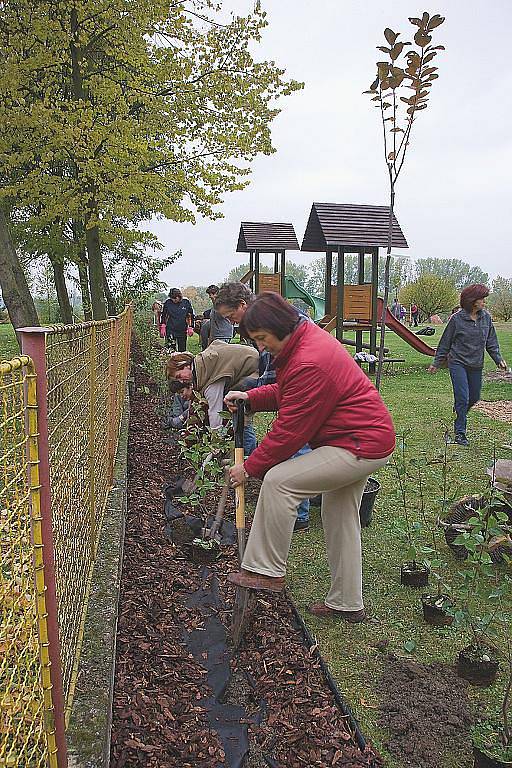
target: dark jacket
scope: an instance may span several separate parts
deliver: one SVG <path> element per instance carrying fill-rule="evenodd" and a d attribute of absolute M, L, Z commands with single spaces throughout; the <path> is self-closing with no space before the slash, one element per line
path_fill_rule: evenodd
<path fill-rule="evenodd" d="M 273 360 L 278 383 L 252 389 L 248 393 L 251 412 L 279 410 L 270 432 L 244 463 L 245 468 L 249 475 L 262 478 L 268 469 L 290 458 L 308 442 L 313 449 L 322 446 L 332 446 L 344 448 L 360 458 L 382 458 L 392 453 L 395 445 L 395 434 L 391 417 L 377 390 L 339 342 L 314 323 L 300 323 L 282 350 Z"/>
<path fill-rule="evenodd" d="M 502 361 L 497 337 L 491 316 L 486 310 L 479 310 L 475 321 L 465 309 L 461 309 L 451 316 L 441 337 L 436 353 L 433 365 L 438 368 L 445 360 L 449 364 L 458 363 L 474 369 L 482 368 L 484 363 L 484 355 L 485 349 L 497 365 Z"/>
<path fill-rule="evenodd" d="M 168 297 L 163 306 L 160 323 L 165 323 L 168 335 L 173 334 L 179 336 L 185 336 L 188 324 L 193 324 L 194 320 L 194 314 L 192 306 L 188 298 L 183 298 L 177 305 Z M 186 322 L 188 317 L 190 317 L 190 321 Z"/>

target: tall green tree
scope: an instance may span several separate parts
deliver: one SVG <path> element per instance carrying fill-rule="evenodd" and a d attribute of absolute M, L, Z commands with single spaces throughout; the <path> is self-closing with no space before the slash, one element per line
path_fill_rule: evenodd
<path fill-rule="evenodd" d="M 251 14 L 221 24 L 216 17 L 219 7 L 210 0 L 171 3 L 158 0 L 73 0 L 67 3 L 21 1 L 4 5 L 0 41 L 4 57 L 0 70 L 0 117 L 5 129 L 0 149 L 0 195 L 11 208 L 39 207 L 39 215 L 51 223 L 62 220 L 80 221 L 85 241 L 93 316 L 105 317 L 105 270 L 103 260 L 103 235 L 115 216 L 130 221 L 160 216 L 179 221 L 194 221 L 197 214 L 215 218 L 225 193 L 245 187 L 254 156 L 273 152 L 269 125 L 278 113 L 276 100 L 301 86 L 283 79 L 283 71 L 272 62 L 257 62 L 251 53 L 267 22 L 258 2 Z"/>
<path fill-rule="evenodd" d="M 444 50 L 443 46 L 431 45 L 434 30 L 444 22 L 444 17 L 424 12 L 420 18 L 410 17 L 409 21 L 416 29 L 412 43 L 398 40 L 400 34 L 389 28 L 384 29 L 385 44 L 376 48 L 385 54 L 385 61 L 377 61 L 377 75 L 367 92 L 379 111 L 382 124 L 384 157 L 388 174 L 390 196 L 387 251 L 384 275 L 384 308 L 388 304 L 391 256 L 393 241 L 392 235 L 396 185 L 404 164 L 411 138 L 413 127 L 419 112 L 427 108 L 432 84 L 438 77 L 437 68 L 433 63 L 439 50 Z M 383 364 L 386 324 L 386 315 L 383 311 L 380 326 L 379 356 L 375 387 L 380 388 Z"/>
<path fill-rule="evenodd" d="M 494 317 L 504 321 L 508 321 L 512 319 L 512 279 L 498 276 L 492 281 L 492 291 L 489 297 L 489 306 Z"/>
<path fill-rule="evenodd" d="M 9 229 L 8 219 L 0 206 L 0 284 L 3 301 L 8 311 L 10 320 L 15 329 L 22 327 L 39 326 L 39 321 L 37 313 L 24 270 L 16 252 Z"/>
<path fill-rule="evenodd" d="M 427 318 L 435 314 L 446 314 L 453 308 L 458 305 L 459 295 L 452 282 L 446 278 L 433 274 L 423 274 L 414 281 L 409 283 L 400 290 L 399 295 L 400 302 L 406 306 L 416 303 L 418 306 L 422 315 Z"/>
<path fill-rule="evenodd" d="M 465 287 L 472 284 L 479 283 L 488 284 L 489 279 L 489 275 L 477 266 L 472 266 L 463 260 L 457 259 L 449 259 L 431 258 L 418 259 L 416 262 L 416 274 L 418 277 L 424 274 L 434 274 L 447 279 L 460 291 Z"/>

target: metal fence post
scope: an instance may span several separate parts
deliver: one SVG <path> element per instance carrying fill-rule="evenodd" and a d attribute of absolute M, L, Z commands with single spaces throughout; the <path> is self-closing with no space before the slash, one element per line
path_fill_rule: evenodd
<path fill-rule="evenodd" d="M 97 377 L 96 364 L 96 326 L 93 324 L 91 328 L 90 351 L 90 370 L 89 435 L 88 453 L 89 463 L 89 491 L 90 513 L 90 550 L 91 560 L 95 560 L 96 552 L 96 486 L 95 478 L 96 474 L 95 457 L 95 408 Z"/>
<path fill-rule="evenodd" d="M 27 355 L 32 359 L 37 376 L 37 385 L 36 392 L 38 419 L 38 428 L 37 441 L 39 462 L 40 508 L 42 543 L 42 553 L 46 591 L 45 600 L 47 615 L 48 639 L 48 652 L 50 664 L 51 694 L 54 717 L 55 739 L 57 750 L 57 768 L 67 768 L 68 764 L 65 732 L 64 701 L 58 619 L 53 532 L 51 509 L 50 471 L 49 462 L 47 385 L 46 368 L 46 334 L 52 329 L 36 327 L 27 327 L 18 329 L 21 334 L 23 354 Z"/>
<path fill-rule="evenodd" d="M 114 464 L 118 431 L 118 407 L 119 399 L 117 395 L 119 386 L 118 355 L 119 325 L 121 321 L 117 318 L 113 318 L 110 326 L 109 341 L 109 408 L 108 431 L 108 454 L 109 458 L 108 477 L 108 482 L 110 486 L 112 485 L 114 470 Z"/>

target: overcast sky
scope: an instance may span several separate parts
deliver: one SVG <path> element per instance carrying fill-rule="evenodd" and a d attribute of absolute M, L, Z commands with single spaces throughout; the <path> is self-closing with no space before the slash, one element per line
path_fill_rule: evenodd
<path fill-rule="evenodd" d="M 282 100 L 282 111 L 273 124 L 273 141 L 277 153 L 254 161 L 250 185 L 245 190 L 227 195 L 222 210 L 225 218 L 213 222 L 199 218 L 195 225 L 153 221 L 151 227 L 164 244 L 166 254 L 181 248 L 184 256 L 161 275 L 169 286 L 204 285 L 222 280 L 230 270 L 244 259 L 235 250 L 241 220 L 293 223 L 301 243 L 312 201 L 384 205 L 388 203 L 387 173 L 383 159 L 381 123 L 367 96 L 361 95 L 375 76 L 375 61 L 383 55 L 374 48 L 383 43 L 383 29 L 388 26 L 410 40 L 408 16 L 420 16 L 424 10 L 446 16 L 446 22 L 436 30 L 435 42 L 447 45 L 437 58 L 440 78 L 432 86 L 430 105 L 415 122 L 409 153 L 397 186 L 396 213 L 409 244 L 411 258 L 438 257 L 460 258 L 495 275 L 512 276 L 511 240 L 512 201 L 511 188 L 512 162 L 510 32 L 512 28 L 512 0 L 444 0 L 428 7 L 404 0 L 262 0 L 270 20 L 256 58 L 274 60 L 292 77 L 305 83 L 304 89 Z M 224 0 L 224 5 L 240 13 L 252 9 L 252 0 Z M 288 252 L 289 259 L 308 264 L 316 255 Z M 269 255 L 264 263 L 273 264 Z"/>

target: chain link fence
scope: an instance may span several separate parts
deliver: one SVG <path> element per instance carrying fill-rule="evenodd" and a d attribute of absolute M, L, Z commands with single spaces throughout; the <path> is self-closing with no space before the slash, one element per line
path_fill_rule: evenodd
<path fill-rule="evenodd" d="M 71 711 L 94 562 L 112 478 L 128 371 L 133 309 L 128 308 L 118 317 L 98 322 L 22 330 L 23 356 L 0 365 L 0 610 L 0 768 L 43 766 L 63 768 L 67 765 L 65 731 Z"/>

